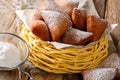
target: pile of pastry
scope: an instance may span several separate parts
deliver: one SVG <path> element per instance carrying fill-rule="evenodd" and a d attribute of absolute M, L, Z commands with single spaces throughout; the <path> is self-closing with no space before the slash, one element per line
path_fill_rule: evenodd
<path fill-rule="evenodd" d="M 37 8 L 35 14 L 34 12 L 33 20 L 34 20 L 30 27 L 30 29 L 34 35 L 38 37 L 42 40 L 47 41 L 54 41 L 68 44 L 77 45 L 85 45 L 91 42 L 96 41 L 99 39 L 108 25 L 108 22 L 105 20 L 98 17 L 94 15 L 89 15 L 86 10 L 82 8 L 78 8 L 79 4 L 80 3 L 76 0 L 65 0 L 63 3 L 63 0 L 40 0 L 39 6 Z"/>
<path fill-rule="evenodd" d="M 86 80 L 120 80 L 120 54 L 116 52 L 114 52 L 109 56 L 100 64 L 98 68 L 93 69 L 89 70 L 84 70 L 82 73 L 83 79 Z"/>

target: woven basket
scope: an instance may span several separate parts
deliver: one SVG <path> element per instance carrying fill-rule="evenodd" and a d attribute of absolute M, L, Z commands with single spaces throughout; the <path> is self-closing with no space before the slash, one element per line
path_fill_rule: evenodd
<path fill-rule="evenodd" d="M 76 73 L 80 73 L 82 70 L 95 68 L 107 57 L 108 53 L 108 36 L 105 36 L 105 37 L 101 39 L 93 45 L 80 49 L 74 47 L 74 48 L 61 49 L 57 49 L 56 47 L 49 43 L 41 40 L 32 34 L 29 30 L 24 27 L 24 25 L 21 25 L 20 28 L 20 36 L 28 43 L 30 51 L 30 54 L 28 60 L 30 61 L 36 66 L 45 71 L 54 73 L 59 74 L 68 73 L 66 74 Z"/>

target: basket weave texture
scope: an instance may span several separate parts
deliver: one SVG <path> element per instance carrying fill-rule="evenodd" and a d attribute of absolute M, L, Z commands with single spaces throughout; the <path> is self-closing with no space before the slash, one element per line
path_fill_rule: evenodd
<path fill-rule="evenodd" d="M 80 73 L 82 70 L 95 68 L 107 57 L 108 53 L 108 36 L 106 36 L 94 44 L 81 49 L 80 49 L 73 47 L 68 48 L 64 49 L 57 49 L 56 47 L 49 43 L 45 41 L 43 41 L 38 38 L 31 33 L 28 29 L 23 26 L 25 25 L 21 25 L 20 28 L 20 35 L 28 44 L 30 50 L 30 54 L 28 60 L 32 62 L 33 64 L 39 68 L 48 72 L 56 73 L 57 74 L 61 74 L 68 73 L 66 74 L 76 73 Z"/>

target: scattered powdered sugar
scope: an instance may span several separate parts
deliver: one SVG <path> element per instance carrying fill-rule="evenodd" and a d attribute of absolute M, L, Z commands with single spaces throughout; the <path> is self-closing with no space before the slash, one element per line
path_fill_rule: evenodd
<path fill-rule="evenodd" d="M 71 27 L 72 22 L 71 24 L 71 21 L 62 14 L 58 12 L 54 11 L 44 10 L 40 12 L 42 12 L 42 15 L 45 21 L 48 25 L 49 27 L 53 27 L 57 25 L 59 26 L 60 25 L 64 22 L 62 21 L 66 21 L 66 24 L 68 23 L 69 23 Z M 65 24 L 63 25 L 64 27 L 65 25 Z M 49 14 L 49 15 L 48 16 L 48 14 Z M 69 26 L 69 25 L 68 24 L 68 26 Z"/>
<path fill-rule="evenodd" d="M 66 32 L 66 36 L 72 35 L 74 40 L 77 42 L 81 41 L 79 40 L 84 40 L 86 38 L 93 35 L 92 34 L 92 33 L 87 32 L 78 30 L 78 29 L 71 28 L 68 32 L 68 35 Z M 74 34 L 74 35 L 73 36 L 73 34 Z"/>
<path fill-rule="evenodd" d="M 57 21 L 58 17 L 59 19 L 60 13 L 54 11 L 50 11 L 46 10 L 44 11 L 43 9 L 42 14 L 44 19 L 46 23 L 48 23 L 49 26 L 57 25 L 58 23 L 58 19 Z"/>
<path fill-rule="evenodd" d="M 106 68 L 107 67 L 116 68 L 120 69 L 120 58 L 117 53 L 115 53 L 111 54 L 107 59 L 105 59 L 99 67 L 105 67 Z"/>
<path fill-rule="evenodd" d="M 84 71 L 84 80 L 113 80 L 116 74 L 117 70 L 116 68 L 95 68 L 97 69 L 88 70 Z"/>
<path fill-rule="evenodd" d="M 40 10 L 40 11 L 47 10 L 59 12 L 65 16 L 66 16 L 66 18 L 70 19 L 69 15 L 61 8 L 52 0 L 46 0 L 42 2 L 41 1 L 42 5 L 39 6 Z"/>
<path fill-rule="evenodd" d="M 76 7 L 78 7 L 79 3 L 79 1 L 77 0 L 55 0 L 56 4 L 60 6 L 60 8 L 61 8 L 71 16 L 72 12 L 72 10 Z M 63 2 L 64 2 L 64 3 L 63 4 Z"/>
<path fill-rule="evenodd" d="M 8 42 L 6 42 L 0 41 L 0 67 L 6 67 L 10 68 L 15 67 L 19 64 L 21 63 L 21 59 L 20 56 L 19 51 L 16 46 Z"/>

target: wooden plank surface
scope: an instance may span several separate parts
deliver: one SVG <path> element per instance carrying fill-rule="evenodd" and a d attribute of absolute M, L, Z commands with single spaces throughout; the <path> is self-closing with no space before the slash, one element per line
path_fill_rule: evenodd
<path fill-rule="evenodd" d="M 17 32 L 18 24 L 19 26 L 20 21 L 16 15 L 15 12 L 16 9 L 21 8 L 19 9 L 26 8 L 28 7 L 28 4 L 23 5 L 25 6 L 20 6 L 26 2 L 26 0 L 0 0 L 0 32 L 10 32 L 15 34 L 19 34 Z M 41 70 L 37 68 L 32 64 L 30 62 L 26 61 L 25 64 L 22 65 L 22 69 L 25 71 L 29 72 L 33 78 L 33 80 L 82 80 L 81 78 L 81 74 L 77 73 L 79 74 L 67 74 L 59 75 L 46 72 Z M 18 71 L 16 68 L 15 70 L 7 71 L 0 71 L 0 80 L 18 80 Z M 23 75 L 23 80 L 28 80 L 28 78 L 25 74 L 21 74 Z M 103 15 L 101 10 L 101 14 L 103 17 L 104 13 Z M 108 19 L 109 19 L 109 17 L 105 17 Z M 31 1 L 33 0 L 28 0 Z M 22 1 L 23 3 L 20 2 Z M 19 6 L 16 6 L 17 5 Z"/>
<path fill-rule="evenodd" d="M 120 15 L 120 1 L 118 0 L 107 0 L 106 9 L 105 14 L 105 18 L 110 22 L 108 23 L 114 24 L 112 23 L 117 23 L 118 25 L 112 32 L 111 34 L 113 39 L 114 39 L 114 43 L 116 47 L 119 52 L 120 55 L 120 17 L 119 19 Z"/>

